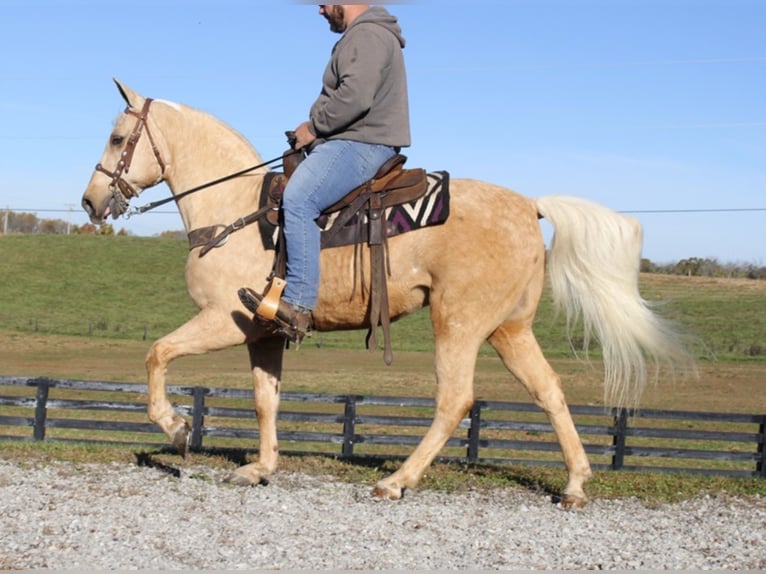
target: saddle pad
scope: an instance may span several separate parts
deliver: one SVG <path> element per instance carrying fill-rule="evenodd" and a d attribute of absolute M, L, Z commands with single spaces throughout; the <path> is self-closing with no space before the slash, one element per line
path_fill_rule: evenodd
<path fill-rule="evenodd" d="M 427 174 L 428 188 L 423 196 L 412 202 L 393 206 L 386 209 L 386 236 L 391 237 L 419 229 L 444 223 L 449 215 L 449 174 L 445 170 Z M 343 210 L 322 219 L 321 248 L 327 248 L 353 244 L 357 242 L 368 242 L 367 210 L 363 209 L 346 223 L 343 229 L 334 234 L 334 239 L 331 245 L 327 242 L 328 232 Z M 258 221 L 263 243 L 265 249 L 275 249 L 278 233 L 278 227 L 270 222 L 265 217 Z"/>

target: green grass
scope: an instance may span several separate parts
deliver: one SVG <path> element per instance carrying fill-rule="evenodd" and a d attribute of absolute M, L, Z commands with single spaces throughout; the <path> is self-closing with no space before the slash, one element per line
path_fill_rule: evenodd
<path fill-rule="evenodd" d="M 0 324 L 3 329 L 72 335 L 88 335 L 113 338 L 155 338 L 172 330 L 195 314 L 196 310 L 186 293 L 183 274 L 187 244 L 180 240 L 145 238 L 122 238 L 99 236 L 24 235 L 0 237 L 0 298 L 3 302 L 0 312 Z"/>
<path fill-rule="evenodd" d="M 155 339 L 171 331 L 197 313 L 187 294 L 184 279 L 187 244 L 184 240 L 120 236 L 0 235 L 0 330 L 121 339 Z M 643 274 L 641 278 L 641 295 L 658 305 L 661 312 L 677 321 L 697 338 L 696 353 L 701 359 L 736 361 L 766 361 L 766 281 L 720 280 Z M 555 318 L 547 289 L 537 314 L 535 332 L 548 357 L 570 357 L 572 353 L 565 331 L 563 317 Z M 427 309 L 395 323 L 392 332 L 395 350 L 429 352 L 434 349 Z M 317 334 L 308 344 L 329 348 L 363 348 L 364 331 Z M 492 354 L 486 345 L 481 354 Z"/>

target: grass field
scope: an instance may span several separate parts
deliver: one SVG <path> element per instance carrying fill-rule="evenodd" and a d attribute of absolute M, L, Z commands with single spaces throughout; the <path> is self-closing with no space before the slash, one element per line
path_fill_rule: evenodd
<path fill-rule="evenodd" d="M 0 236 L 0 374 L 136 382 L 145 382 L 143 360 L 151 341 L 172 330 L 196 313 L 186 294 L 183 278 L 186 242 L 169 239 L 90 236 Z M 695 351 L 700 363 L 700 378 L 661 379 L 657 385 L 648 389 L 641 406 L 648 408 L 755 413 L 766 412 L 766 282 L 653 275 L 641 275 L 641 293 L 696 337 Z M 286 352 L 283 388 L 288 391 L 433 397 L 434 387 L 431 334 L 426 311 L 393 325 L 394 364 L 386 368 L 380 352 L 363 351 L 364 332 L 317 334 L 298 351 Z M 536 333 L 554 368 L 561 374 L 569 404 L 601 404 L 602 386 L 597 350 L 593 350 L 591 363 L 574 358 L 565 334 L 563 320 L 554 317 L 547 291 L 537 316 Z M 205 356 L 181 358 L 170 367 L 168 384 L 249 387 L 247 352 L 242 348 L 233 348 Z M 481 399 L 529 402 L 528 397 L 488 347 L 483 349 L 477 365 L 476 394 Z M 616 478 L 599 475 L 594 483 L 597 494 L 668 490 L 677 480 L 643 476 Z M 752 482 L 697 478 L 685 483 L 694 491 L 722 489 L 735 492 Z M 516 470 L 517 481 L 525 482 L 531 472 L 544 487 L 555 490 L 563 475 L 552 470 Z M 61 447 L 44 446 L 37 451 L 39 456 L 68 456 L 83 460 L 102 457 L 103 453 L 62 454 Z M 29 445 L 3 446 L 4 456 L 32 456 Z M 332 472 L 357 476 L 373 470 L 342 466 Z M 747 492 L 766 493 L 758 481 L 744 488 Z M 114 452 L 105 456 L 130 457 L 134 455 Z M 312 462 L 321 472 L 327 462 Z M 288 460 L 286 464 L 300 467 L 304 463 Z M 439 480 L 450 483 L 449 472 Z"/>
<path fill-rule="evenodd" d="M 112 236 L 20 235 L 0 237 L 0 329 L 15 332 L 82 336 L 103 339 L 153 340 L 167 333 L 197 313 L 186 293 L 184 272 L 187 244 L 183 240 Z M 701 278 L 643 274 L 640 287 L 643 297 L 655 303 L 665 315 L 676 320 L 696 338 L 695 352 L 703 360 L 766 363 L 766 281 Z M 535 332 L 548 357 L 571 358 L 571 349 L 565 333 L 564 320 L 555 318 L 547 290 L 538 311 Z M 432 351 L 432 343 L 427 312 L 421 312 L 396 323 L 393 330 L 395 349 L 403 351 Z M 324 348 L 358 349 L 363 346 L 363 332 L 324 334 L 311 342 Z M 492 355 L 486 347 L 481 353 Z"/>

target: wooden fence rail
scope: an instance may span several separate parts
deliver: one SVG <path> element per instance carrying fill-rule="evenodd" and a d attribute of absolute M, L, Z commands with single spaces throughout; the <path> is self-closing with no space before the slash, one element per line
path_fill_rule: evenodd
<path fill-rule="evenodd" d="M 766 478 L 765 449 L 766 415 L 676 411 L 647 409 L 632 413 L 625 410 L 610 411 L 601 407 L 570 405 L 571 413 L 595 469 L 674 472 Z M 164 447 L 167 439 L 146 418 L 146 384 L 0 376 L 0 440 L 70 441 Z M 345 458 L 357 457 L 398 458 L 405 456 L 420 440 L 433 415 L 433 399 L 300 393 L 282 393 L 279 438 L 283 452 L 322 454 Z M 559 447 L 546 416 L 535 404 L 477 400 L 453 437 L 448 442 L 440 459 L 479 463 L 563 466 Z M 179 411 L 191 419 L 191 449 L 198 451 L 217 449 L 252 450 L 257 437 L 251 390 L 173 386 L 167 388 Z"/>

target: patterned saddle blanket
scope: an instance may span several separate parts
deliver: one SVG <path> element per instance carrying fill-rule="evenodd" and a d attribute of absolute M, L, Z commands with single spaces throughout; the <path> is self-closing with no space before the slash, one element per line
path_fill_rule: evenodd
<path fill-rule="evenodd" d="M 391 237 L 426 227 L 443 224 L 448 219 L 450 208 L 449 183 L 449 174 L 445 170 L 426 174 L 427 186 L 424 193 L 419 197 L 407 202 L 395 204 L 385 208 L 385 229 L 386 237 Z M 318 217 L 317 223 L 321 229 L 321 249 L 370 242 L 370 212 L 363 207 L 355 209 L 353 204 L 332 213 Z M 283 173 L 271 172 L 265 179 L 259 207 L 263 208 L 276 196 L 281 197 L 285 181 Z M 273 250 L 276 246 L 279 233 L 278 219 L 270 217 L 259 219 L 259 228 L 264 248 Z"/>

